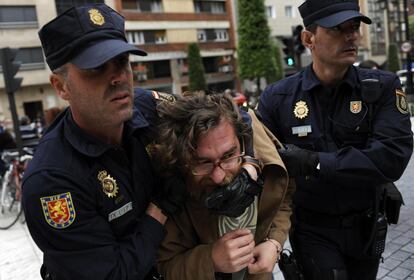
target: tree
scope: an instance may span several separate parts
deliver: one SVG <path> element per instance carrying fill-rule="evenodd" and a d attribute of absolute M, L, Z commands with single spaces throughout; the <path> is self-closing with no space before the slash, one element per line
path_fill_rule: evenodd
<path fill-rule="evenodd" d="M 279 42 L 275 41 L 272 41 L 271 43 L 273 51 L 272 52 L 274 56 L 276 65 L 275 70 L 276 68 L 276 72 L 275 74 L 271 76 L 266 78 L 266 79 L 268 83 L 272 83 L 282 79 L 284 76 L 283 59 Z"/>
<path fill-rule="evenodd" d="M 187 58 L 188 62 L 189 84 L 189 91 L 206 91 L 207 87 L 206 88 L 205 72 L 199 48 L 196 43 L 192 43 L 188 45 L 188 51 Z"/>
<path fill-rule="evenodd" d="M 394 43 L 390 43 L 388 49 L 388 65 L 387 70 L 395 73 L 397 71 L 401 69 L 400 62 L 398 55 L 398 46 Z"/>
<path fill-rule="evenodd" d="M 265 77 L 268 82 L 277 71 L 276 61 L 270 39 L 270 31 L 265 12 L 264 0 L 238 0 L 238 30 L 239 38 L 237 54 L 238 58 L 238 72 L 240 78 L 255 81 L 260 92 L 260 79 Z"/>

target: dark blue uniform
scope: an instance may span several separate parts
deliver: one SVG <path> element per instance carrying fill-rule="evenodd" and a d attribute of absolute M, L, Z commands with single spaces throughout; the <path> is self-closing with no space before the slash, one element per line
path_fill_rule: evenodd
<path fill-rule="evenodd" d="M 364 260 L 363 251 L 368 240 L 368 229 L 364 227 L 364 221 L 356 221 L 353 217 L 363 216 L 375 207 L 376 189 L 384 183 L 397 180 L 402 174 L 413 151 L 413 139 L 409 116 L 404 107 L 400 82 L 394 74 L 377 70 L 366 70 L 351 66 L 340 84 L 332 88 L 322 85 L 314 73 L 310 65 L 303 71 L 267 87 L 260 97 L 259 110 L 265 124 L 282 142 L 293 144 L 301 148 L 318 152 L 321 172 L 316 176 L 296 177 L 297 189 L 294 198 L 296 213 L 296 224 L 293 236 L 296 242 L 303 265 L 320 267 L 320 279 L 325 279 L 322 275 L 324 271 L 335 267 L 341 269 L 344 264 L 360 258 Z M 361 80 L 369 78 L 379 80 L 381 87 L 381 97 L 371 106 L 361 101 Z M 354 267 L 372 267 L 374 275 L 378 258 L 367 263 L 356 261 Z M 370 113 L 372 121 L 370 125 L 369 120 Z M 355 272 L 348 271 L 350 276 Z"/>
<path fill-rule="evenodd" d="M 33 238 L 44 254 L 44 264 L 53 279 L 144 279 L 154 264 L 157 249 L 164 236 L 163 225 L 145 213 L 157 183 L 145 148 L 151 138 L 151 122 L 155 117 L 155 101 L 150 92 L 136 90 L 133 119 L 125 123 L 122 147 L 106 144 L 87 134 L 76 125 L 69 110 L 53 123 L 40 142 L 34 158 L 25 174 L 23 185 L 23 202 L 27 223 Z"/>

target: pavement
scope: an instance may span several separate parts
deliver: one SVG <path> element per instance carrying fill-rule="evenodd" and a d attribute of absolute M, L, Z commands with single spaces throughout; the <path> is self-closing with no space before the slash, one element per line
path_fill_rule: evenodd
<path fill-rule="evenodd" d="M 403 195 L 405 206 L 402 207 L 398 224 L 389 226 L 385 251 L 383 255 L 384 260 L 381 264 L 378 272 L 377 279 L 384 280 L 414 280 L 414 193 L 412 184 L 414 181 L 414 155 L 401 179 L 395 183 Z M 42 252 L 38 249 L 31 237 L 25 223 L 18 223 L 8 230 L 0 230 L 0 280 L 41 280 L 39 270 L 42 263 L 43 256 Z M 282 280 L 284 279 L 277 266 L 275 266 L 274 275 L 274 280 Z M 412 127 L 414 132 L 414 118 L 411 118 Z M 289 243 L 284 245 L 289 248 Z"/>

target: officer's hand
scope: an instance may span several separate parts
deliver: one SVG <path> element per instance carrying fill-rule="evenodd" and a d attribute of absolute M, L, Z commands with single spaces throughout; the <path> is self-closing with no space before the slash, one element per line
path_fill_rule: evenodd
<path fill-rule="evenodd" d="M 319 162 L 318 153 L 300 148 L 292 144 L 286 144 L 286 149 L 279 149 L 278 151 L 286 167 L 290 177 L 302 176 L 313 175 L 317 175 L 317 170 L 316 168 Z"/>
<path fill-rule="evenodd" d="M 184 205 L 187 195 L 186 185 L 185 184 L 184 179 L 179 176 L 171 176 L 163 179 L 161 183 L 155 191 L 155 194 L 152 200 L 152 202 L 160 208 L 165 215 L 170 216 L 180 213 Z"/>
<path fill-rule="evenodd" d="M 247 229 L 238 229 L 227 233 L 220 238 L 213 244 L 212 253 L 212 259 L 214 267 L 215 272 L 231 273 L 239 271 L 248 266 L 248 264 L 253 262 L 253 252 L 255 245 L 253 234 Z"/>
<path fill-rule="evenodd" d="M 263 183 L 261 180 L 255 181 L 251 179 L 248 173 L 244 168 L 240 173 L 231 183 L 226 186 L 218 186 L 204 198 L 204 205 L 208 208 L 211 213 L 233 217 L 237 217 L 244 213 L 247 207 L 251 205 L 255 198 L 263 189 Z"/>

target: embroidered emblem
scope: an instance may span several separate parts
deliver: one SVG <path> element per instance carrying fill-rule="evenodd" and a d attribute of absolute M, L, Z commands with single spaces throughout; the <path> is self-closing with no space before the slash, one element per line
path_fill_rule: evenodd
<path fill-rule="evenodd" d="M 46 220 L 49 225 L 53 227 L 58 229 L 62 229 L 67 227 L 71 225 L 75 219 L 76 215 L 75 209 L 73 203 L 70 192 L 60 194 L 46 197 L 40 197 L 43 212 Z"/>
<path fill-rule="evenodd" d="M 398 109 L 400 113 L 404 114 L 408 114 L 408 105 L 406 100 L 406 96 L 404 92 L 400 90 L 397 89 L 396 92 L 396 103 L 397 109 Z"/>
<path fill-rule="evenodd" d="M 113 178 L 108 174 L 107 175 L 107 171 L 103 170 L 98 173 L 98 180 L 101 181 L 103 192 L 110 198 L 114 197 L 117 195 L 118 191 L 116 180 Z"/>
<path fill-rule="evenodd" d="M 87 12 L 89 12 L 90 20 L 96 25 L 100 26 L 104 24 L 105 22 L 105 20 L 103 16 L 100 12 L 99 10 L 95 9 L 91 9 Z"/>
<path fill-rule="evenodd" d="M 293 112 L 296 118 L 303 119 L 308 115 L 309 110 L 307 106 L 306 102 L 302 101 L 298 101 L 295 105 L 294 111 Z"/>
<path fill-rule="evenodd" d="M 355 114 L 357 114 L 361 112 L 362 106 L 362 102 L 360 101 L 351 101 L 350 104 L 350 111 Z"/>

